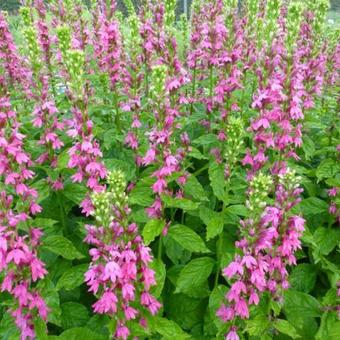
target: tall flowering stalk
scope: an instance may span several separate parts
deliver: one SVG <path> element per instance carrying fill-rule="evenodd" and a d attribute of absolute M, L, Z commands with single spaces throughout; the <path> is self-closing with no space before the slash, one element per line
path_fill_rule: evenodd
<path fill-rule="evenodd" d="M 31 99 L 34 105 L 33 112 L 33 126 L 39 130 L 39 139 L 37 144 L 43 147 L 36 162 L 39 164 L 50 164 L 54 170 L 57 165 L 57 159 L 58 153 L 64 144 L 61 138 L 61 134 L 64 128 L 64 124 L 60 121 L 59 112 L 55 105 L 56 95 L 52 69 L 51 50 L 52 43 L 48 28 L 45 21 L 46 19 L 44 4 L 37 1 L 36 6 L 39 17 L 36 28 L 32 20 L 31 9 L 27 7 L 20 7 L 20 13 L 25 26 L 23 33 L 28 49 L 28 62 L 33 72 L 31 84 L 32 94 Z M 49 177 L 48 179 L 51 183 L 53 189 L 60 190 L 63 186 L 62 182 L 60 178 L 54 178 L 53 180 Z"/>
<path fill-rule="evenodd" d="M 2 94 L 0 98 L 0 177 L 0 211 L 0 270 L 3 275 L 1 286 L 1 292 L 7 292 L 13 297 L 13 301 L 9 305 L 9 312 L 14 317 L 16 325 L 20 330 L 22 340 L 35 338 L 34 321 L 38 316 L 47 322 L 48 309 L 38 290 L 34 287 L 34 283 L 43 278 L 47 273 L 44 263 L 38 258 L 38 249 L 42 232 L 39 228 L 33 227 L 34 223 L 31 219 L 43 209 L 37 204 L 38 192 L 30 186 L 29 182 L 35 175 L 30 169 L 32 162 L 30 155 L 24 149 L 25 136 L 20 131 L 21 125 L 18 120 L 16 112 L 12 110 L 9 98 Z M 5 87 L 5 83 L 0 83 L 1 87 Z"/>
<path fill-rule="evenodd" d="M 5 12 L 0 12 L 0 51 L 1 71 L 2 75 L 10 85 L 20 88 L 21 86 L 30 95 L 29 86 L 31 75 L 28 69 L 24 67 L 23 62 L 19 55 L 11 33 L 8 26 L 4 13 Z"/>
<path fill-rule="evenodd" d="M 300 178 L 296 176 L 291 170 L 287 169 L 286 174 L 279 174 L 275 179 L 275 185 L 272 181 L 271 177 L 260 173 L 254 176 L 251 182 L 247 205 L 249 212 L 249 217 L 241 222 L 240 234 L 243 238 L 235 243 L 239 251 L 234 260 L 224 269 L 223 274 L 231 283 L 231 287 L 226 296 L 227 304 L 223 304 L 216 314 L 225 322 L 230 321 L 232 326 L 226 339 L 230 338 L 236 331 L 235 322 L 236 318 L 246 319 L 250 317 L 249 306 L 259 304 L 261 295 L 265 292 L 269 292 L 274 299 L 281 299 L 283 290 L 289 288 L 287 266 L 296 264 L 295 252 L 302 247 L 300 238 L 304 229 L 304 219 L 296 215 L 292 215 L 290 211 L 300 200 L 298 196 L 303 191 L 299 187 Z M 268 195 L 273 188 L 275 189 L 275 205 L 269 205 Z"/>
<path fill-rule="evenodd" d="M 105 190 L 99 193 L 94 193 L 91 198 L 94 205 L 93 215 L 96 221 L 96 225 L 86 225 L 87 233 L 85 241 L 94 247 L 90 250 L 91 260 L 89 269 L 86 274 L 85 279 L 91 291 L 98 297 L 98 301 L 92 306 L 96 313 L 109 315 L 112 319 L 114 332 L 113 336 L 117 339 L 127 339 L 130 333 L 127 323 L 131 320 L 139 320 L 141 325 L 146 326 L 146 310 L 154 316 L 162 306 L 150 293 L 150 288 L 156 284 L 153 271 L 149 266 L 152 259 L 151 250 L 145 246 L 141 237 L 138 233 L 138 225 L 129 222 L 129 215 L 131 211 L 127 203 L 127 196 L 125 192 L 126 184 L 123 174 L 119 171 L 115 171 L 108 174 L 107 178 L 108 186 Z"/>
<path fill-rule="evenodd" d="M 103 186 L 98 182 L 106 177 L 106 169 L 101 160 L 102 154 L 99 144 L 95 139 L 93 133 L 93 122 L 90 120 L 87 109 L 88 99 L 88 88 L 83 79 L 84 55 L 82 51 L 70 49 L 70 33 L 68 27 L 63 27 L 58 29 L 58 36 L 64 64 L 67 70 L 69 77 L 69 95 L 72 106 L 71 110 L 72 114 L 72 118 L 65 121 L 68 128 L 67 134 L 74 139 L 74 143 L 68 152 L 70 159 L 68 163 L 68 168 L 76 168 L 76 173 L 71 177 L 73 182 L 86 182 L 86 186 L 91 190 L 96 191 L 103 191 Z M 84 213 L 89 215 L 92 210 L 91 200 L 87 197 L 81 204 Z"/>

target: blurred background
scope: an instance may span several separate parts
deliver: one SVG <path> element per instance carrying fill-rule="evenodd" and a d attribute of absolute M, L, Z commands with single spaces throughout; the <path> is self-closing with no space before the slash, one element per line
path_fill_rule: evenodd
<path fill-rule="evenodd" d="M 12 13 L 17 11 L 20 6 L 20 0 L 0 0 L 0 10 L 5 10 Z M 333 20 L 340 23 L 340 0 L 330 0 L 331 6 L 329 15 L 329 19 Z M 178 14 L 184 13 L 185 11 L 189 11 L 192 0 L 178 0 L 178 7 L 177 5 Z M 124 13 L 125 12 L 125 8 L 122 0 L 117 0 L 118 9 Z M 138 7 L 139 0 L 132 0 Z M 84 0 L 85 3 L 90 1 L 88 0 Z"/>

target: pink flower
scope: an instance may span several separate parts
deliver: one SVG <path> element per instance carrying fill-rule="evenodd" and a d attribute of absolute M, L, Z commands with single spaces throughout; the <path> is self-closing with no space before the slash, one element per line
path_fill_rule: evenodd
<path fill-rule="evenodd" d="M 128 328 L 124 325 L 123 324 L 119 324 L 117 327 L 116 331 L 115 336 L 117 339 L 121 339 L 126 340 L 128 337 L 130 333 Z"/>
<path fill-rule="evenodd" d="M 240 263 L 236 262 L 231 262 L 223 271 L 223 275 L 230 279 L 231 278 L 236 274 L 238 274 L 243 275 L 243 271 L 244 271 L 243 267 Z"/>
<path fill-rule="evenodd" d="M 228 307 L 223 304 L 222 304 L 220 308 L 217 310 L 216 315 L 224 322 L 225 322 L 229 321 L 233 319 L 235 314 L 234 315 L 234 310 L 230 307 L 228 305 Z"/>
<path fill-rule="evenodd" d="M 166 187 L 167 187 L 167 183 L 165 179 L 161 178 L 158 178 L 156 182 L 152 185 L 152 188 L 154 192 L 159 194 L 163 193 Z"/>
<path fill-rule="evenodd" d="M 116 296 L 113 292 L 107 291 L 105 292 L 104 292 L 102 296 L 93 306 L 95 312 L 100 314 L 109 313 L 116 313 L 117 309 L 117 305 L 115 304 L 119 301 L 118 300 Z"/>
<path fill-rule="evenodd" d="M 237 331 L 236 327 L 231 327 L 231 328 L 228 334 L 226 335 L 225 340 L 239 340 L 239 336 L 237 334 L 236 329 Z"/>

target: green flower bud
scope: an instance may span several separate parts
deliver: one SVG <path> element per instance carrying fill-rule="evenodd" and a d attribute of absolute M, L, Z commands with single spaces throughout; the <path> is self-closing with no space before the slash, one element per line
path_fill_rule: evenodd
<path fill-rule="evenodd" d="M 225 157 L 230 168 L 237 162 L 241 147 L 243 143 L 242 139 L 244 134 L 244 125 L 242 119 L 233 117 L 230 117 L 228 122 L 227 133 L 226 148 Z"/>
<path fill-rule="evenodd" d="M 152 80 L 152 84 L 150 89 L 153 96 L 155 98 L 163 97 L 166 90 L 165 87 L 166 84 L 167 68 L 165 65 L 157 65 L 153 67 L 151 76 Z"/>
<path fill-rule="evenodd" d="M 28 51 L 28 57 L 32 66 L 34 72 L 37 73 L 42 66 L 40 49 L 36 34 L 36 33 L 33 27 L 29 27 L 25 29 L 24 29 L 23 33 L 26 43 Z"/>
<path fill-rule="evenodd" d="M 71 32 L 69 27 L 67 26 L 61 26 L 57 28 L 57 35 L 59 43 L 59 46 L 62 53 L 64 60 L 66 57 L 67 53 L 71 48 Z M 65 59 L 64 62 L 65 64 Z"/>
<path fill-rule="evenodd" d="M 265 17 L 264 21 L 265 25 L 264 29 L 265 39 L 270 43 L 278 29 L 278 24 L 277 22 L 280 14 L 281 6 L 281 0 L 268 0 L 266 5 L 265 12 Z"/>
<path fill-rule="evenodd" d="M 72 93 L 77 97 L 81 97 L 82 95 L 83 83 L 83 72 L 85 61 L 85 59 L 83 51 L 77 50 L 70 50 L 67 54 L 67 60 L 66 65 L 71 79 L 70 80 L 70 86 Z"/>
<path fill-rule="evenodd" d="M 291 2 L 288 8 L 287 21 L 287 46 L 288 50 L 292 50 L 294 46 L 300 30 L 301 21 L 304 8 L 302 4 L 299 2 Z"/>
<path fill-rule="evenodd" d="M 173 24 L 175 20 L 175 12 L 177 0 L 165 0 L 165 25 L 168 27 L 172 27 Z"/>
<path fill-rule="evenodd" d="M 21 16 L 24 24 L 25 24 L 26 27 L 31 27 L 32 25 L 32 20 L 30 10 L 28 7 L 21 7 L 19 10 Z"/>
<path fill-rule="evenodd" d="M 123 0 L 123 2 L 127 10 L 129 16 L 135 15 L 135 9 L 132 1 L 130 0 Z"/>
<path fill-rule="evenodd" d="M 257 211 L 265 206 L 268 199 L 268 196 L 273 183 L 271 175 L 266 175 L 260 172 L 254 176 L 250 183 L 250 189 L 249 198 L 247 202 L 248 208 L 253 211 Z"/>

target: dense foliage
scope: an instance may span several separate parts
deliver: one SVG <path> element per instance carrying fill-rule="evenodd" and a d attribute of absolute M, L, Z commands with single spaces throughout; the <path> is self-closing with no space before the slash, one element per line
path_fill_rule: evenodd
<path fill-rule="evenodd" d="M 269 0 L 248 0 L 240 7 L 237 0 L 193 1 L 190 19 L 183 16 L 176 21 L 176 0 L 144 0 L 138 12 L 130 0 L 125 1 L 127 17 L 117 10 L 115 1 L 92 0 L 90 10 L 79 1 L 49 1 L 25 1 L 18 18 L 0 12 L 0 225 L 1 339 L 228 339 L 340 339 L 340 285 L 340 115 L 340 29 L 325 23 L 329 5 L 327 0 L 293 1 Z"/>

